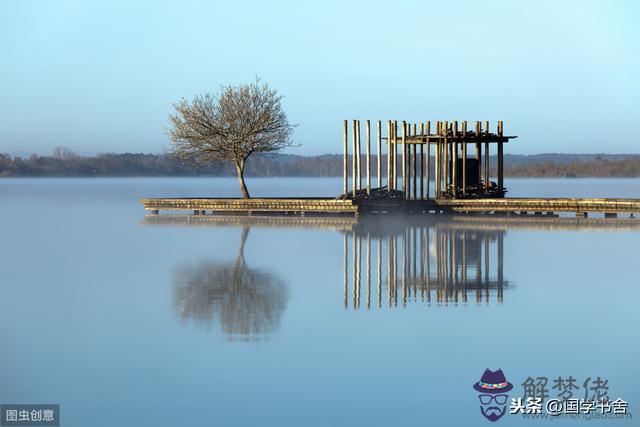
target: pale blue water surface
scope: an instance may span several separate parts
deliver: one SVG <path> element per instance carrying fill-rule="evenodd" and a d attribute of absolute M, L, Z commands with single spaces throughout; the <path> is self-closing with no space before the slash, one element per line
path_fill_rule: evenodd
<path fill-rule="evenodd" d="M 480 415 L 478 395 L 472 388 L 486 368 L 502 369 L 514 387 L 510 396 L 522 396 L 526 377 L 548 377 L 548 393 L 554 397 L 553 378 L 573 376 L 577 381 L 576 397 L 582 397 L 585 379 L 608 379 L 608 397 L 628 400 L 631 412 L 640 417 L 639 261 L 640 225 L 627 221 L 607 222 L 550 219 L 546 222 L 436 216 L 406 219 L 385 217 L 377 221 L 327 221 L 163 216 L 147 219 L 137 198 L 173 196 L 237 196 L 236 179 L 190 178 L 151 179 L 1 179 L 0 188 L 0 403 L 60 403 L 63 426 L 445 426 L 492 425 Z M 510 196 L 640 197 L 640 180 L 526 180 L 508 180 Z M 341 191 L 340 179 L 249 179 L 253 196 L 332 196 Z M 554 419 L 558 425 L 637 425 L 637 419 L 612 420 Z M 506 415 L 494 425 L 539 425 L 553 421 Z"/>

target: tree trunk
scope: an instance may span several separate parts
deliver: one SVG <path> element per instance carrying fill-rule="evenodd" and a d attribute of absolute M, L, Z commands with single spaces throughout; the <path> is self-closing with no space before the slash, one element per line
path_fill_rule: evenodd
<path fill-rule="evenodd" d="M 237 162 L 236 165 L 237 172 L 241 190 L 242 194 L 242 197 L 246 199 L 250 198 L 250 195 L 246 186 L 244 179 L 244 163 L 243 161 L 241 162 Z"/>

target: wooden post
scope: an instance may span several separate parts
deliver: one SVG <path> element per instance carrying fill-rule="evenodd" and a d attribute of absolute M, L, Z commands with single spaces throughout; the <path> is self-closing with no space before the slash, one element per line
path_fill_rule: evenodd
<path fill-rule="evenodd" d="M 391 180 L 392 176 L 391 167 L 392 155 L 391 157 L 392 135 L 392 124 L 390 120 L 388 120 L 387 141 L 387 189 L 388 193 L 392 189 L 391 184 Z"/>
<path fill-rule="evenodd" d="M 405 164 L 403 167 L 403 173 L 405 185 L 405 199 L 411 199 L 411 150 L 408 143 L 409 138 L 411 135 L 411 124 L 406 122 L 405 135 L 405 140 L 403 140 L 403 159 Z"/>
<path fill-rule="evenodd" d="M 401 157 L 402 165 L 402 190 L 404 194 L 404 198 L 407 199 L 406 188 L 407 184 L 406 177 L 406 145 L 407 147 L 406 141 L 407 125 L 406 121 L 402 121 L 402 132 L 401 136 L 402 140 L 402 159 Z"/>
<path fill-rule="evenodd" d="M 430 134 L 430 121 L 427 121 L 425 130 L 427 142 L 426 143 L 426 157 L 425 162 L 426 174 L 426 199 L 430 198 L 430 156 L 431 151 L 430 148 L 429 136 Z"/>
<path fill-rule="evenodd" d="M 382 186 L 381 164 L 382 142 L 382 124 L 379 119 L 377 122 L 377 187 L 380 189 Z"/>
<path fill-rule="evenodd" d="M 466 140 L 467 128 L 467 121 L 462 121 L 462 135 L 463 139 L 462 146 L 462 193 L 465 197 L 467 193 L 466 189 L 467 185 L 467 144 Z"/>
<path fill-rule="evenodd" d="M 424 168 L 424 145 L 422 142 L 420 145 L 420 156 L 419 154 L 420 160 L 420 199 L 424 199 L 424 175 L 425 177 Z M 421 138 L 424 138 L 424 124 L 425 123 L 421 122 L 421 131 L 420 129 Z"/>
<path fill-rule="evenodd" d="M 447 120 L 444 123 L 444 129 L 443 129 L 445 137 L 444 140 L 444 177 L 443 181 L 444 187 L 443 191 L 446 192 L 448 189 L 449 180 L 451 175 L 450 164 L 450 160 L 451 158 L 449 142 L 447 137 L 448 133 L 449 124 Z"/>
<path fill-rule="evenodd" d="M 371 195 L 371 188 L 370 153 L 370 120 L 366 120 L 365 124 L 366 136 L 366 166 L 367 188 L 366 186 L 367 191 L 367 195 Z"/>
<path fill-rule="evenodd" d="M 357 190 L 356 187 L 356 175 L 357 171 L 356 162 L 357 144 L 356 139 L 356 120 L 353 120 L 352 125 L 353 129 L 353 133 L 352 137 L 353 143 L 352 166 L 352 186 L 353 184 L 352 194 L 355 199 Z"/>
<path fill-rule="evenodd" d="M 356 121 L 357 125 L 356 129 L 357 141 L 357 151 L 356 155 L 357 175 L 357 182 L 356 184 L 357 190 L 360 190 L 362 187 L 361 158 L 361 136 L 360 121 L 358 120 Z"/>
<path fill-rule="evenodd" d="M 392 165 L 393 175 L 392 179 L 393 189 L 397 191 L 397 140 L 398 134 L 397 125 L 397 121 L 393 121 L 393 154 Z"/>
<path fill-rule="evenodd" d="M 482 183 L 482 163 L 481 144 L 480 142 L 481 122 L 476 120 L 475 125 L 476 147 L 476 158 L 478 167 L 477 176 L 478 184 Z"/>
<path fill-rule="evenodd" d="M 485 120 L 485 132 L 487 135 L 487 139 L 485 139 L 485 153 L 484 176 L 485 188 L 488 189 L 490 188 L 489 171 L 489 159 L 490 155 L 488 138 L 489 130 L 489 122 Z"/>
<path fill-rule="evenodd" d="M 437 139 L 436 144 L 434 150 L 434 154 L 435 166 L 434 164 L 435 183 L 434 181 L 435 187 L 434 194 L 436 199 L 440 198 L 440 174 L 441 170 L 440 163 L 440 146 L 439 139 Z M 436 123 L 436 129 L 435 131 L 436 135 L 440 135 L 440 123 L 438 120 Z"/>
<path fill-rule="evenodd" d="M 457 163 L 459 152 L 457 139 L 458 135 L 458 121 L 454 121 L 453 126 L 453 147 L 452 170 L 452 186 L 453 198 L 457 198 L 458 192 L 458 175 L 459 171 L 458 170 Z"/>
<path fill-rule="evenodd" d="M 417 199 L 417 145 L 413 143 L 413 166 L 412 170 L 413 176 L 413 199 Z M 413 133 L 414 139 L 417 135 L 417 125 L 415 122 L 413 125 Z"/>
<path fill-rule="evenodd" d="M 504 187 L 504 179 L 503 168 L 504 164 L 503 159 L 503 142 L 499 141 L 498 144 L 498 157 L 497 162 L 498 162 L 497 166 L 498 172 L 498 188 L 502 191 Z M 497 132 L 499 137 L 503 137 L 503 122 L 498 120 Z"/>
<path fill-rule="evenodd" d="M 343 134 L 343 193 L 346 195 L 348 191 L 348 121 L 344 119 Z"/>

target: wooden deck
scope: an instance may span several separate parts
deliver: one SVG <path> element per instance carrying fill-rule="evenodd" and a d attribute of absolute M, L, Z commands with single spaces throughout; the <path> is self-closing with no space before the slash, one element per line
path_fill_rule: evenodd
<path fill-rule="evenodd" d="M 338 200 L 331 198 L 254 198 L 250 199 L 232 198 L 165 198 L 163 199 L 141 199 L 140 202 L 146 210 L 156 213 L 160 211 L 192 211 L 195 215 L 209 213 L 262 213 L 295 214 L 303 215 L 308 214 L 318 214 L 345 215 L 358 216 L 358 207 L 353 200 Z"/>
<path fill-rule="evenodd" d="M 590 213 L 603 214 L 608 217 L 613 217 L 619 214 L 640 214 L 640 199 L 570 198 L 520 198 L 472 199 L 406 200 L 400 199 L 340 200 L 329 198 L 261 198 L 250 199 L 230 198 L 166 198 L 164 199 L 140 199 L 141 203 L 147 211 L 157 214 L 161 211 L 186 211 L 198 215 L 209 213 L 275 214 L 280 215 L 336 215 L 357 216 L 359 214 L 394 213 L 419 214 L 432 212 L 439 213 L 529 214 L 536 215 L 566 213 L 573 213 L 579 216 L 586 216 Z"/>
<path fill-rule="evenodd" d="M 450 210 L 456 212 L 518 213 L 573 213 L 585 215 L 589 213 L 620 214 L 635 214 L 640 213 L 640 199 L 589 198 L 501 198 L 499 199 L 466 199 L 438 200 L 437 204 Z"/>

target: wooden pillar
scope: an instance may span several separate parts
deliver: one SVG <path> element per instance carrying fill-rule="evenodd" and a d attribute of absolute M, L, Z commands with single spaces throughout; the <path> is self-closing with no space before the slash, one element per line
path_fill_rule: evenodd
<path fill-rule="evenodd" d="M 357 176 L 356 175 L 357 171 L 356 160 L 357 147 L 356 136 L 356 120 L 353 120 L 352 124 L 353 132 L 352 139 L 353 143 L 352 166 L 352 195 L 355 199 L 357 190 L 356 185 L 356 180 Z"/>
<path fill-rule="evenodd" d="M 417 192 L 418 188 L 417 184 L 418 174 L 417 165 L 418 167 L 418 153 L 417 155 L 418 146 L 415 144 L 413 144 L 413 171 L 412 169 L 413 177 L 413 198 L 416 199 L 419 197 Z M 418 134 L 418 126 L 415 122 L 413 125 L 413 133 L 414 139 Z"/>
<path fill-rule="evenodd" d="M 434 151 L 434 162 L 435 160 L 434 169 L 434 179 L 435 177 L 434 185 L 435 183 L 434 195 L 436 199 L 440 198 L 440 174 L 441 170 L 440 163 L 440 148 L 439 137 L 436 141 Z M 436 128 L 435 132 L 438 136 L 440 132 L 440 123 L 438 120 L 436 123 Z"/>
<path fill-rule="evenodd" d="M 407 198 L 406 188 L 407 184 L 406 177 L 406 139 L 407 125 L 406 121 L 402 121 L 402 132 L 401 136 L 402 140 L 401 139 L 402 147 L 402 154 L 401 158 L 402 164 L 402 190 L 404 194 L 404 198 Z"/>
<path fill-rule="evenodd" d="M 348 191 L 348 121 L 344 119 L 343 134 L 343 193 L 346 195 Z"/>
<path fill-rule="evenodd" d="M 448 121 L 444 121 L 444 127 L 443 131 L 445 136 L 444 141 L 444 175 L 443 183 L 444 185 L 443 191 L 446 192 L 448 189 L 449 180 L 451 175 L 450 164 L 451 155 L 450 152 L 450 146 L 448 137 L 448 131 L 449 125 Z"/>
<path fill-rule="evenodd" d="M 489 161 L 490 155 L 488 138 L 489 130 L 489 122 L 485 120 L 485 132 L 487 136 L 485 139 L 485 144 L 484 175 L 484 181 L 486 189 L 490 188 L 489 171 Z"/>
<path fill-rule="evenodd" d="M 357 125 L 356 130 L 357 151 L 356 155 L 357 177 L 357 181 L 356 185 L 358 191 L 362 188 L 362 182 L 361 159 L 362 161 L 361 154 L 361 142 L 360 121 L 356 120 Z"/>
<path fill-rule="evenodd" d="M 459 170 L 458 172 L 457 162 L 459 155 L 459 149 L 457 140 L 458 134 L 458 122 L 454 120 L 453 127 L 453 145 L 452 168 L 452 184 L 453 198 L 457 198 L 458 192 L 458 178 Z"/>
<path fill-rule="evenodd" d="M 403 172 L 405 187 L 404 191 L 405 193 L 405 199 L 411 199 L 411 149 L 408 142 L 411 135 L 411 123 L 406 123 L 405 136 L 405 140 L 403 140 L 403 161 L 404 159 Z"/>
<path fill-rule="evenodd" d="M 426 150 L 425 167 L 426 171 L 425 178 L 426 182 L 425 183 L 426 187 L 425 189 L 426 199 L 430 199 L 430 163 L 431 165 L 430 156 L 431 152 L 430 147 L 429 137 L 430 133 L 430 121 L 427 121 L 425 129 L 426 137 Z"/>
<path fill-rule="evenodd" d="M 391 184 L 391 180 L 392 176 L 391 167 L 392 155 L 391 157 L 392 137 L 392 124 L 390 120 L 388 120 L 387 139 L 387 191 L 390 191 L 392 189 Z"/>
<path fill-rule="evenodd" d="M 393 175 L 392 179 L 393 189 L 397 191 L 397 141 L 398 133 L 397 126 L 397 121 L 393 121 L 393 154 L 392 165 Z"/>
<path fill-rule="evenodd" d="M 467 121 L 462 121 L 462 135 L 463 139 L 462 144 L 462 193 L 465 197 L 467 193 L 466 189 L 467 187 L 467 144 L 466 140 L 467 130 Z"/>
<path fill-rule="evenodd" d="M 419 153 L 420 161 L 420 199 L 424 199 L 424 179 L 425 175 L 424 170 L 424 145 L 422 142 L 420 145 L 420 155 Z M 421 128 L 420 135 L 421 133 L 421 138 L 424 138 L 424 123 L 421 123 Z"/>
<path fill-rule="evenodd" d="M 476 153 L 476 157 L 478 168 L 477 172 L 477 176 L 478 184 L 482 181 L 482 157 L 481 150 L 482 150 L 480 141 L 481 125 L 481 121 L 475 121 Z"/>
<path fill-rule="evenodd" d="M 366 184 L 367 195 L 371 195 L 371 176 L 370 153 L 370 120 L 366 120 L 365 124 L 366 138 L 366 172 L 367 186 Z"/>
<path fill-rule="evenodd" d="M 381 188 L 382 186 L 381 162 L 382 148 L 382 124 L 379 119 L 377 122 L 377 188 Z"/>
<path fill-rule="evenodd" d="M 497 161 L 498 179 L 498 188 L 502 191 L 504 187 L 504 177 L 503 146 L 503 142 L 499 141 L 498 144 L 498 157 Z M 498 121 L 497 130 L 498 136 L 501 138 L 503 135 L 503 121 Z"/>

